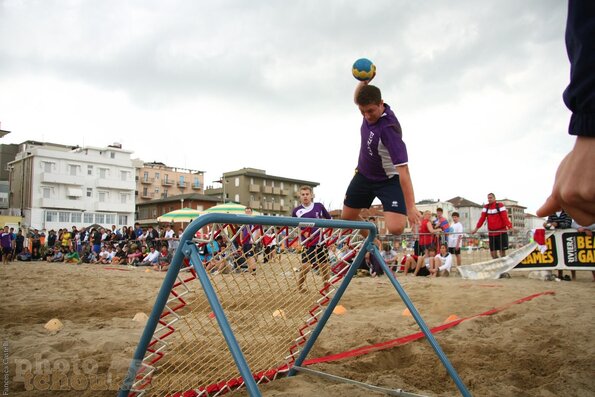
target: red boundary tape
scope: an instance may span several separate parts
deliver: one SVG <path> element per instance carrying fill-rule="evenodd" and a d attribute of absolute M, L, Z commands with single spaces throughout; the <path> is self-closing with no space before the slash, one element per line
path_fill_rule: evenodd
<path fill-rule="evenodd" d="M 425 335 L 420 330 L 420 332 L 372 345 L 362 347 L 333 355 L 307 360 L 303 362 L 304 366 L 320 363 L 336 361 L 346 358 L 355 357 L 401 345 L 423 338 Z M 482 313 L 459 319 L 453 321 L 430 329 L 431 333 L 434 334 L 453 327 L 464 321 L 470 320 L 478 317 L 489 316 L 502 311 L 514 305 L 530 301 L 540 296 L 549 295 L 555 295 L 555 291 L 544 291 L 517 300 L 500 307 L 491 309 Z M 225 389 L 231 390 L 230 387 L 237 387 L 243 385 L 243 379 L 241 377 L 203 387 L 198 389 L 175 393 L 169 396 L 176 397 L 194 397 L 200 395 L 205 392 L 212 393 L 222 391 Z M 290 367 L 286 364 L 277 368 L 254 374 L 255 381 L 260 381 L 264 378 L 263 384 L 274 379 L 276 373 L 286 373 Z"/>
<path fill-rule="evenodd" d="M 422 331 L 406 336 L 376 344 L 362 347 L 352 350 L 336 354 L 304 361 L 303 365 L 309 365 L 319 363 L 335 361 L 350 357 L 355 357 L 367 354 L 373 352 L 401 345 L 423 338 L 424 335 Z M 453 327 L 465 321 L 479 317 L 492 315 L 502 311 L 514 305 L 529 301 L 544 295 L 555 295 L 555 291 L 547 291 L 535 294 L 520 299 L 500 307 L 491 309 L 485 312 L 467 317 L 458 319 L 451 322 L 430 329 L 432 334 L 440 332 Z"/>

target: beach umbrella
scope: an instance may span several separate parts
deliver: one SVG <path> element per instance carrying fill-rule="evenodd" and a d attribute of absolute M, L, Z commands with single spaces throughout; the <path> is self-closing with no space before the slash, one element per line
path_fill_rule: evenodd
<path fill-rule="evenodd" d="M 205 210 L 204 213 L 218 213 L 239 214 L 245 214 L 246 206 L 236 203 L 226 203 L 224 204 L 220 204 Z M 258 212 L 253 210 L 252 215 L 261 215 Z"/>
<path fill-rule="evenodd" d="M 162 215 L 157 218 L 158 222 L 191 222 L 205 212 L 190 208 L 183 208 L 181 209 L 175 210 Z"/>

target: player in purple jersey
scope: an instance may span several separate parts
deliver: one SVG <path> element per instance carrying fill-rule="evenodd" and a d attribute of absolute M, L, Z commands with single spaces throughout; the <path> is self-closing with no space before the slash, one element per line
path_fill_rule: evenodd
<path fill-rule="evenodd" d="M 0 244 L 2 251 L 2 256 L 3 264 L 8 265 L 9 260 L 11 259 L 12 249 L 12 235 L 9 231 L 9 227 L 5 226 L 2 233 L 0 235 Z"/>
<path fill-rule="evenodd" d="M 354 176 L 347 190 L 342 214 L 342 218 L 348 220 L 361 220 L 360 213 L 363 208 L 369 208 L 376 196 L 382 201 L 386 225 L 390 233 L 400 235 L 405 228 L 408 218 L 412 225 L 420 223 L 421 216 L 415 205 L 414 191 L 408 167 L 408 158 L 406 146 L 402 139 L 402 134 L 400 124 L 390 106 L 383 102 L 380 90 L 376 86 L 368 85 L 369 81 L 361 81 L 356 88 L 354 98 L 363 117 L 361 129 L 361 144 L 357 168 Z"/>
<path fill-rule="evenodd" d="M 323 280 L 326 285 L 330 276 L 330 268 L 327 248 L 320 235 L 317 228 L 309 228 L 301 232 L 303 249 L 302 252 L 302 265 L 298 279 L 298 290 L 303 292 L 303 284 L 307 274 L 313 266 L 317 265 Z M 324 206 L 320 203 L 313 202 L 313 192 L 311 186 L 302 186 L 300 189 L 300 197 L 301 205 L 293 209 L 292 216 L 302 218 L 331 219 L 330 215 Z"/>

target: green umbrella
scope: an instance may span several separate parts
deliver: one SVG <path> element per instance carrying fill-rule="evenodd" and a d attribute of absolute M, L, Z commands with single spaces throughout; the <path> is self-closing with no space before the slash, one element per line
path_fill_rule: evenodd
<path fill-rule="evenodd" d="M 204 213 L 204 211 L 200 211 L 195 209 L 189 208 L 183 208 L 181 209 L 175 210 L 168 213 L 164 214 L 156 219 L 160 222 L 190 222 L 198 217 Z"/>
<path fill-rule="evenodd" d="M 234 203 L 227 203 L 223 204 L 220 204 L 205 210 L 204 213 L 219 213 L 240 214 L 245 214 L 246 206 L 240 204 Z M 253 210 L 252 215 L 261 215 L 258 212 Z"/>

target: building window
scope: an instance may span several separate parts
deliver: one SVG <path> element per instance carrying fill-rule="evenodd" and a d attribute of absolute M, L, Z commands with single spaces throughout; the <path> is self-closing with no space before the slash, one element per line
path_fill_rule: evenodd
<path fill-rule="evenodd" d="M 194 177 L 193 185 L 195 188 L 199 188 L 200 186 L 200 181 L 198 177 Z"/>
<path fill-rule="evenodd" d="M 148 173 L 146 170 L 143 174 L 143 179 L 144 181 L 148 181 L 149 177 L 148 178 Z"/>
<path fill-rule="evenodd" d="M 113 159 L 115 158 L 115 152 L 110 152 L 110 158 Z"/>
<path fill-rule="evenodd" d="M 180 175 L 179 179 L 179 183 L 181 187 L 184 187 L 185 185 L 185 180 L 184 175 Z"/>
<path fill-rule="evenodd" d="M 115 214 L 106 214 L 105 216 L 105 220 L 106 224 L 115 224 L 116 216 Z"/>
<path fill-rule="evenodd" d="M 64 223 L 70 223 L 70 212 L 64 212 L 60 211 L 58 215 L 59 215 L 59 222 Z"/>
<path fill-rule="evenodd" d="M 54 163 L 52 162 L 46 161 L 42 161 L 44 162 L 41 162 L 42 167 L 44 171 L 44 172 L 51 173 L 53 168 L 54 168 Z"/>
<path fill-rule="evenodd" d="M 160 190 L 159 187 L 156 187 L 155 189 L 155 193 L 158 194 L 159 194 Z"/>
<path fill-rule="evenodd" d="M 280 188 L 283 189 L 284 187 L 284 182 L 281 181 L 280 184 Z"/>
<path fill-rule="evenodd" d="M 282 206 L 286 205 L 285 204 L 284 198 L 281 198 L 280 201 L 280 205 Z"/>
<path fill-rule="evenodd" d="M 235 202 L 238 202 L 239 204 L 240 198 L 239 194 L 235 194 Z"/>
<path fill-rule="evenodd" d="M 294 192 L 297 192 L 298 188 L 297 184 L 294 184 Z"/>
<path fill-rule="evenodd" d="M 157 209 L 153 209 L 152 212 L 152 217 L 155 218 L 157 217 Z"/>
<path fill-rule="evenodd" d="M 93 193 L 93 189 L 91 188 L 87 188 L 86 195 L 88 197 L 92 197 Z"/>
<path fill-rule="evenodd" d="M 105 222 L 105 216 L 104 214 L 96 213 L 95 216 L 95 223 L 102 224 L 106 223 Z"/>
<path fill-rule="evenodd" d="M 120 199 L 121 204 L 126 204 L 128 200 L 128 195 L 126 194 L 121 194 L 120 197 L 121 201 Z"/>
<path fill-rule="evenodd" d="M 81 213 L 77 212 L 72 212 L 71 215 L 71 222 L 74 223 L 81 223 L 81 219 L 82 219 Z"/>
<path fill-rule="evenodd" d="M 250 180 L 250 184 L 253 185 L 254 184 L 254 180 L 251 176 Z"/>
<path fill-rule="evenodd" d="M 167 198 L 168 196 L 168 189 L 166 188 L 164 188 L 163 193 L 163 198 Z"/>
<path fill-rule="evenodd" d="M 127 225 L 128 223 L 128 216 L 126 215 L 118 215 L 118 224 L 121 225 Z"/>
<path fill-rule="evenodd" d="M 72 176 L 77 176 L 79 166 L 77 165 L 72 165 L 72 164 L 68 166 L 69 170 L 69 174 Z"/>
<path fill-rule="evenodd" d="M 143 192 L 142 194 L 145 198 L 148 194 L 148 189 L 147 187 L 143 187 Z"/>
<path fill-rule="evenodd" d="M 109 177 L 109 169 L 105 168 L 100 168 L 99 171 L 99 177 L 104 179 Z"/>
<path fill-rule="evenodd" d="M 274 189 L 275 185 L 275 181 L 273 179 L 271 182 L 271 185 Z"/>
<path fill-rule="evenodd" d="M 109 196 L 108 192 L 105 192 L 102 191 L 98 192 L 98 201 L 101 202 L 106 202 Z"/>
<path fill-rule="evenodd" d="M 155 173 L 155 178 L 156 180 L 160 180 L 160 173 L 158 172 Z"/>
<path fill-rule="evenodd" d="M 42 194 L 44 199 L 47 199 L 51 197 L 51 188 L 49 187 L 42 187 Z"/>
<path fill-rule="evenodd" d="M 127 171 L 122 171 L 120 172 L 121 178 L 122 181 L 127 181 L 129 177 L 129 172 Z"/>
<path fill-rule="evenodd" d="M 234 182 L 235 186 L 235 187 L 239 187 L 240 185 L 240 178 L 238 177 L 236 177 Z"/>
<path fill-rule="evenodd" d="M 262 185 L 265 186 L 266 186 L 266 181 L 264 178 L 263 180 L 262 183 L 263 181 Z"/>
<path fill-rule="evenodd" d="M 94 221 L 94 214 L 92 213 L 84 213 L 83 218 L 85 224 L 92 224 Z"/>
<path fill-rule="evenodd" d="M 88 165 L 87 168 L 87 174 L 89 175 L 93 175 L 93 165 Z"/>
<path fill-rule="evenodd" d="M 254 195 L 250 195 L 250 200 L 251 202 L 254 201 Z"/>
<path fill-rule="evenodd" d="M 56 222 L 58 218 L 58 213 L 55 211 L 47 211 L 46 214 L 46 222 Z"/>

